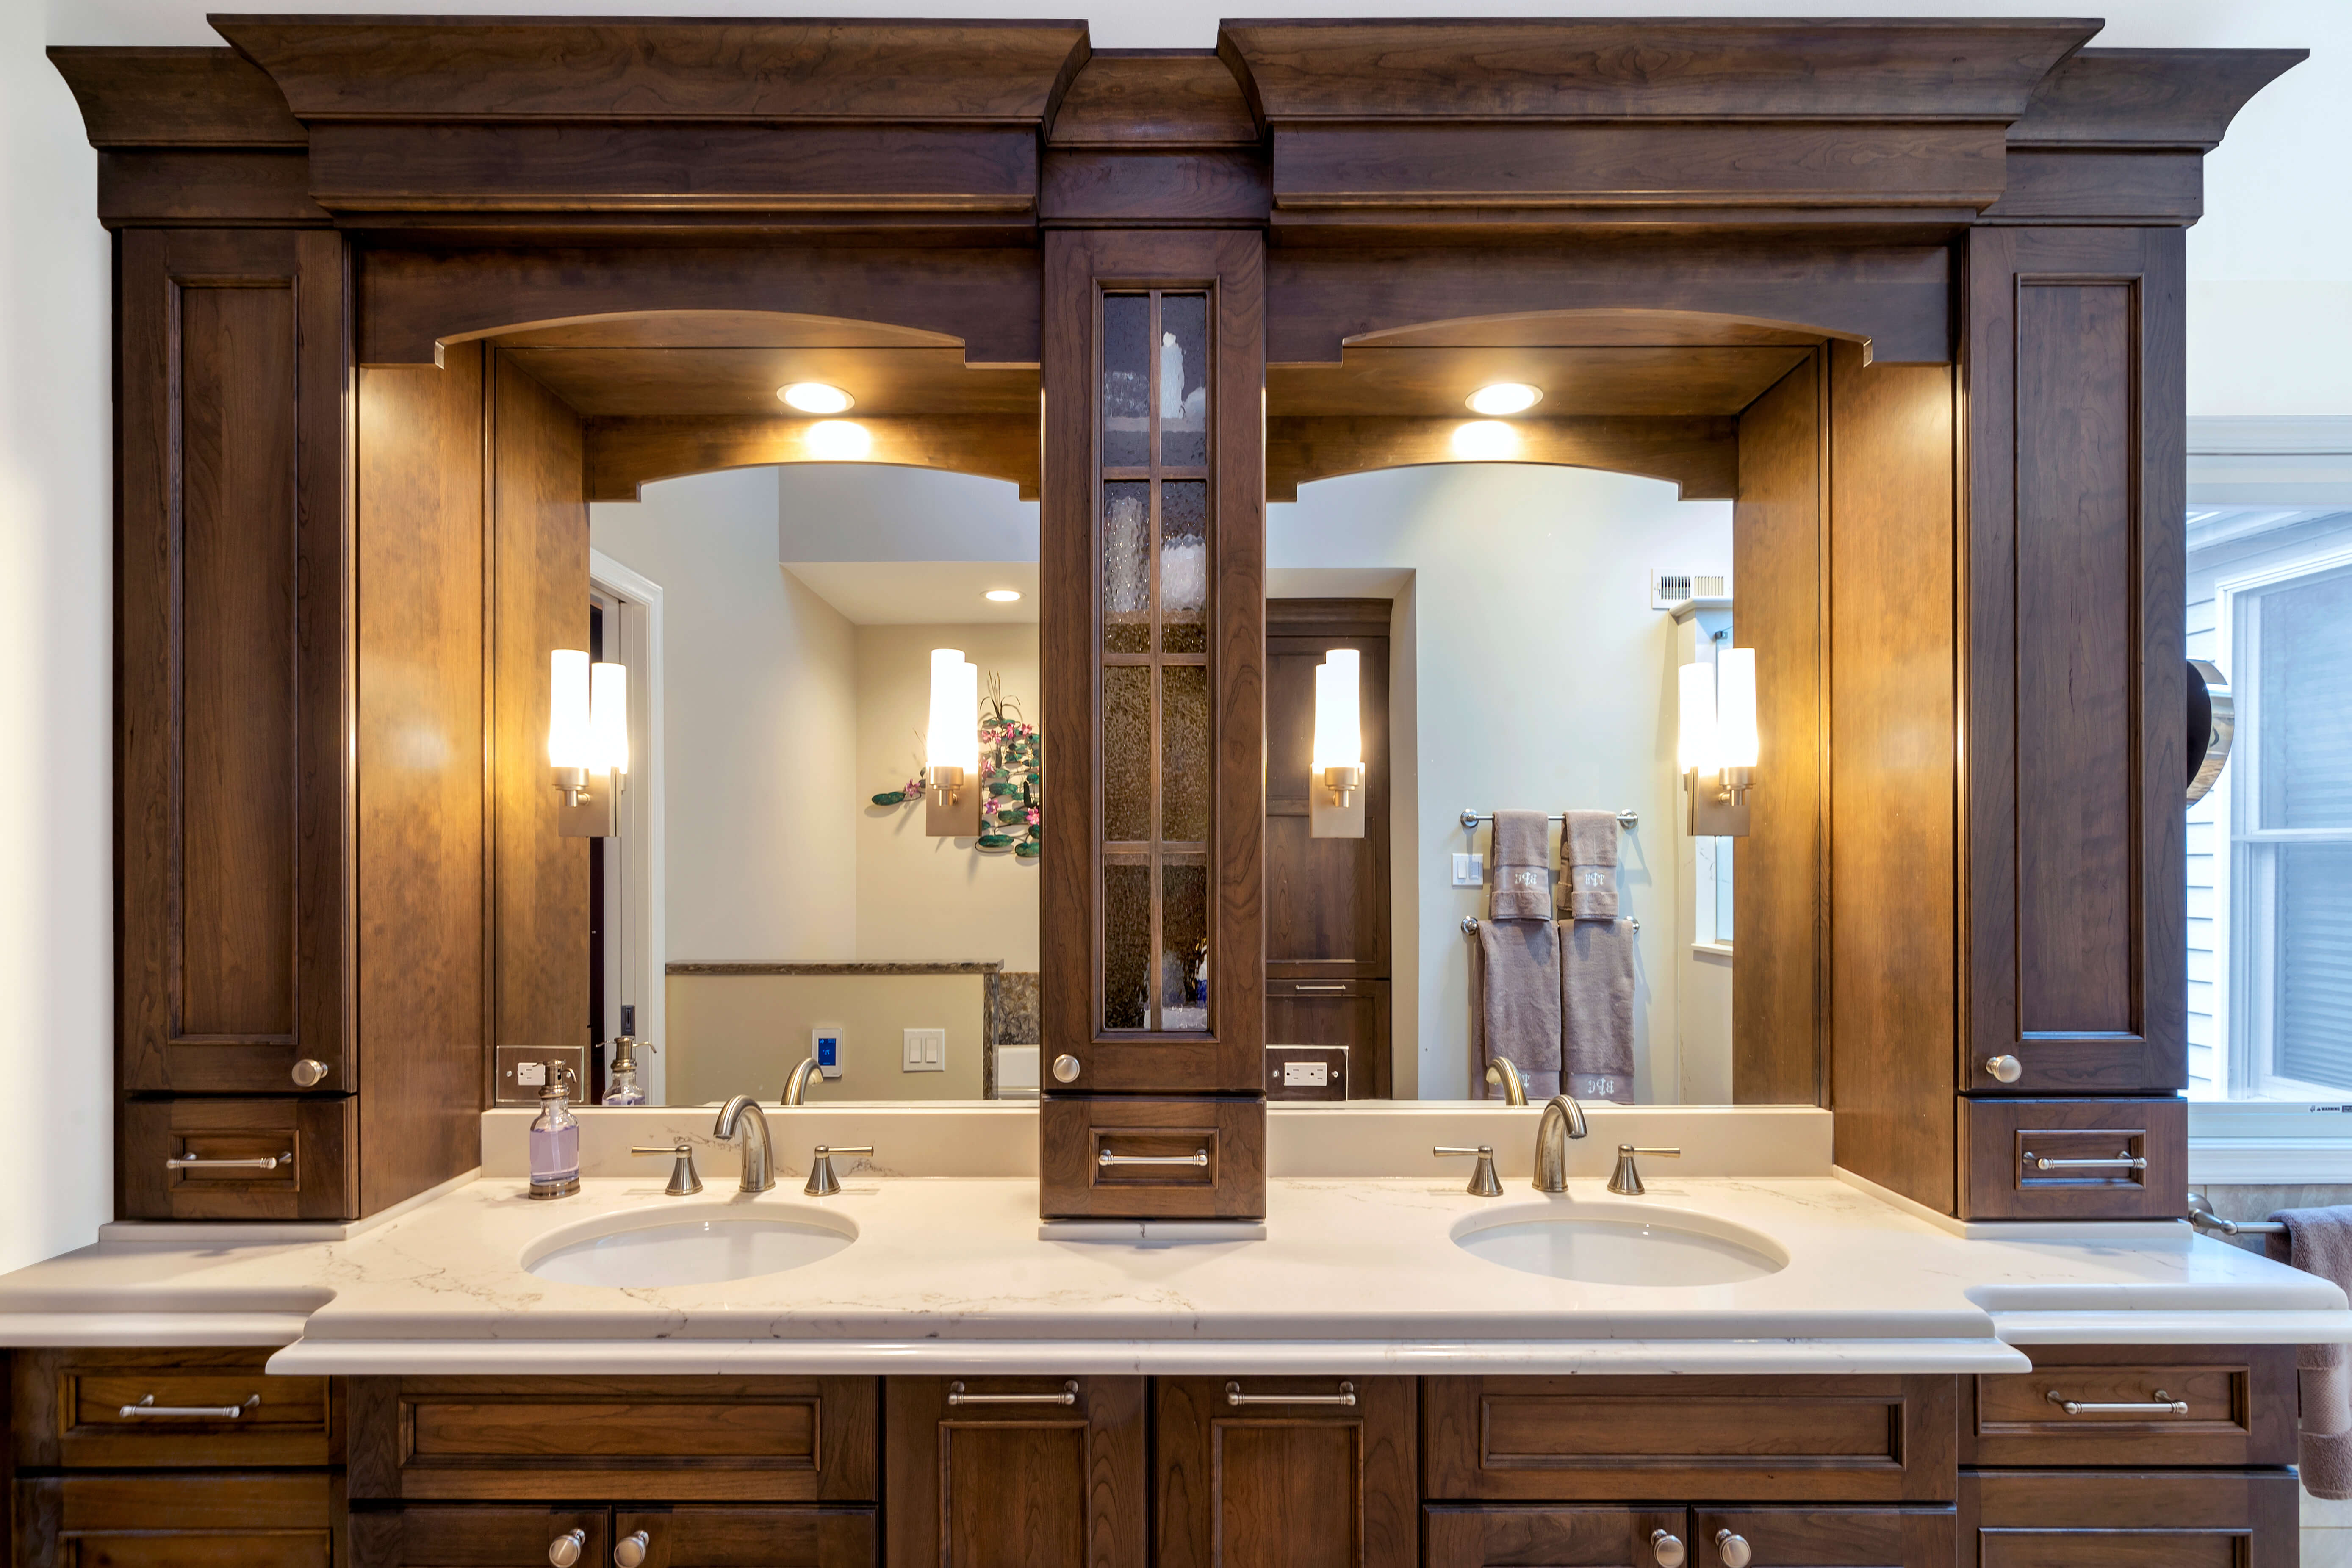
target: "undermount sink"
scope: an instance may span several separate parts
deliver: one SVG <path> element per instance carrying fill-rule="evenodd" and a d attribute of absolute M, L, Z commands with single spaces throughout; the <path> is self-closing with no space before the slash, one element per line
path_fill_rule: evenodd
<path fill-rule="evenodd" d="M 1521 1272 L 1589 1283 L 1654 1287 L 1689 1287 L 1729 1284 L 1766 1277 L 1787 1266 L 1788 1255 L 1762 1233 L 1686 1211 L 1658 1211 L 1646 1205 L 1523 1204 L 1474 1216 L 1454 1230 L 1454 1244 L 1476 1257 Z"/>
<path fill-rule="evenodd" d="M 522 1266 L 535 1277 L 565 1283 L 641 1289 L 730 1281 L 782 1272 L 819 1261 L 845 1248 L 856 1239 L 856 1226 L 846 1219 L 800 1205 L 761 1205 L 705 1202 L 655 1211 L 636 1211 L 567 1226 L 541 1239 L 525 1256 Z"/>

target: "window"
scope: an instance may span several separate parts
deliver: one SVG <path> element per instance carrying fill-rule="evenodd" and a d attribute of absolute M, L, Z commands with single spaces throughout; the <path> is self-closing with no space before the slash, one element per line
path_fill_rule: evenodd
<path fill-rule="evenodd" d="M 2200 1098 L 2320 1102 L 2352 1099 L 2352 513 L 2226 508 L 2190 516 L 2189 654 L 2215 661 L 2230 678 L 2238 721 L 2232 756 L 2214 791 L 2189 812 L 2188 908 L 2190 1095 Z"/>

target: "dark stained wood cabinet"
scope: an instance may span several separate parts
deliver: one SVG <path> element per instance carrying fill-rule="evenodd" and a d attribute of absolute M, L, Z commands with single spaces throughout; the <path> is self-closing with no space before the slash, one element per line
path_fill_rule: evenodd
<path fill-rule="evenodd" d="M 1657 1568 L 1658 1532 L 1687 1541 L 1687 1511 L 1681 1508 L 1592 1505 L 1432 1504 L 1423 1509 L 1427 1568 Z"/>
<path fill-rule="evenodd" d="M 2104 1466 L 2228 1468 L 2286 1467 L 2297 1462 L 2299 1393 L 2292 1346 L 2202 1346 L 2127 1347 L 2050 1345 L 2031 1347 L 2034 1368 L 2026 1373 L 1980 1375 L 1961 1380 L 1959 1455 L 1963 1466 L 2032 1468 Z M 2063 1409 L 2063 1403 L 2113 1405 L 2181 1404 L 2186 1409 Z"/>
<path fill-rule="evenodd" d="M 326 1474 L 120 1475 L 96 1473 L 20 1480 L 16 1484 L 16 1562 L 25 1568 L 341 1568 L 341 1509 L 335 1481 Z"/>
<path fill-rule="evenodd" d="M 271 1351 L 245 1349 L 88 1350 L 16 1350 L 10 1358 L 10 1461 L 20 1469 L 270 1468 L 339 1466 L 345 1451 L 341 1379 L 271 1375 L 264 1370 Z M 130 1413 L 144 1406 L 241 1412 L 234 1417 L 177 1416 L 160 1420 Z"/>
<path fill-rule="evenodd" d="M 2299 1489 L 2293 1472 L 2175 1470 L 2137 1472 L 1986 1470 L 1963 1476 L 1958 1506 L 1959 1568 L 2294 1568 L 2299 1560 Z"/>
<path fill-rule="evenodd" d="M 1158 1378 L 1153 1384 L 1154 1514 L 1158 1568 L 1412 1568 L 1417 1560 L 1416 1383 L 1412 1378 Z"/>
<path fill-rule="evenodd" d="M 895 1568 L 1142 1568 L 1149 1555 L 1146 1380 L 1139 1377 L 1046 1377 L 890 1378 L 887 1389 L 885 1479 L 887 1563 Z"/>

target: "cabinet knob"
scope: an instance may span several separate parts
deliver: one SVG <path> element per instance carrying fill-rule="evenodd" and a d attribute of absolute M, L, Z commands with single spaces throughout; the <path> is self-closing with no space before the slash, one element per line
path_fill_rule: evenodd
<path fill-rule="evenodd" d="M 616 1568 L 641 1568 L 648 1554 L 649 1538 L 646 1531 L 640 1530 L 618 1541 L 614 1549 L 614 1562 Z"/>
<path fill-rule="evenodd" d="M 328 1064 L 318 1059 L 306 1058 L 296 1061 L 291 1070 L 292 1080 L 297 1087 L 306 1089 L 313 1087 L 328 1077 L 331 1069 Z"/>
<path fill-rule="evenodd" d="M 2003 1054 L 1989 1058 L 1984 1065 L 1987 1073 L 2003 1085 L 2017 1083 L 2022 1075 L 2022 1064 L 2015 1055 Z"/>
<path fill-rule="evenodd" d="M 1687 1556 L 1685 1545 L 1679 1537 L 1667 1530 L 1662 1528 L 1654 1530 L 1651 1539 L 1656 1568 L 1684 1568 Z"/>
<path fill-rule="evenodd" d="M 554 1539 L 548 1550 L 548 1560 L 553 1568 L 572 1568 L 580 1562 L 587 1533 L 583 1529 L 575 1529 Z"/>
<path fill-rule="evenodd" d="M 1727 1529 L 1717 1530 L 1715 1540 L 1723 1568 L 1748 1568 L 1752 1557 L 1750 1544 L 1744 1537 Z"/>
<path fill-rule="evenodd" d="M 1057 1081 L 1066 1084 L 1076 1081 L 1082 1070 L 1080 1062 L 1075 1056 L 1066 1053 L 1057 1056 L 1052 1066 L 1053 1075 Z"/>

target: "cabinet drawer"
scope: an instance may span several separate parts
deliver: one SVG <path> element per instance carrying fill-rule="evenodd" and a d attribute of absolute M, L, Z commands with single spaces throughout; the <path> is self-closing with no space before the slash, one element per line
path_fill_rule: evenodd
<path fill-rule="evenodd" d="M 345 1099 L 190 1099 L 128 1101 L 121 1107 L 120 1160 L 125 1216 L 146 1219 L 315 1219 L 356 1217 L 356 1101 Z M 176 1165 L 184 1159 L 215 1163 Z"/>
<path fill-rule="evenodd" d="M 877 1497 L 878 1393 L 871 1378 L 355 1378 L 350 1381 L 350 1489 L 354 1499 L 481 1499 L 615 1496 L 642 1500 L 866 1501 Z"/>
<path fill-rule="evenodd" d="M 1041 1185 L 1045 1218 L 1157 1218 L 1258 1219 L 1265 1217 L 1265 1102 L 1258 1100 L 1047 1096 L 1040 1105 Z"/>
<path fill-rule="evenodd" d="M 1690 1568 L 1721 1568 L 1744 1546 L 1749 1568 L 1945 1568 L 1954 1561 L 1958 1521 L 1953 1509 L 1834 1507 L 1699 1508 L 1692 1513 Z"/>
<path fill-rule="evenodd" d="M 1432 1378 L 1424 1385 L 1423 1450 L 1429 1493 L 1435 1498 L 1644 1500 L 1664 1498 L 1949 1501 L 1955 1484 L 1955 1387 L 1951 1377 L 1694 1377 Z"/>
<path fill-rule="evenodd" d="M 2117 1100 L 1962 1100 L 1961 1217 L 1974 1219 L 2167 1219 L 2181 1215 L 2186 1189 L 2186 1102 L 2178 1099 Z"/>
<path fill-rule="evenodd" d="M 351 1568 L 528 1568 L 551 1562 L 550 1551 L 565 1535 L 579 1531 L 580 1568 L 601 1568 L 611 1561 L 610 1519 L 604 1508 L 415 1504 L 385 1509 L 353 1508 L 350 1515 Z"/>
<path fill-rule="evenodd" d="M 327 1475 L 207 1475 L 196 1476 L 67 1476 L 16 1482 L 16 1568 L 334 1568 L 337 1503 L 333 1483 Z"/>
<path fill-rule="evenodd" d="M 1428 1505 L 1423 1510 L 1428 1568 L 1657 1568 L 1655 1536 L 1662 1530 L 1678 1542 L 1686 1540 L 1687 1513 L 1681 1508 L 1641 1509 L 1613 1506 L 1542 1507 L 1502 1505 Z"/>
<path fill-rule="evenodd" d="M 1958 1505 L 1959 1568 L 2295 1568 L 2299 1555 L 2298 1485 L 2291 1471 L 2172 1471 L 2148 1473 L 1982 1471 L 1963 1475 Z"/>
<path fill-rule="evenodd" d="M 615 1509 L 612 1538 L 616 1544 L 642 1532 L 646 1551 L 642 1568 L 874 1568 L 877 1552 L 877 1518 L 872 1508 L 765 1507 L 737 1505 L 689 1505 L 668 1510 Z"/>
<path fill-rule="evenodd" d="M 2293 1347 L 2053 1347 L 2032 1348 L 2035 1368 L 2027 1373 L 1983 1375 L 1963 1381 L 1961 1463 L 1992 1466 L 2284 1466 L 2295 1461 L 2298 1395 Z M 2159 1405 L 2145 1410 L 2090 1408 L 2090 1405 Z M 2164 1406 L 2177 1403 L 2188 1408 L 2177 1414 Z M 2061 1402 L 2078 1405 L 2071 1415 Z"/>
<path fill-rule="evenodd" d="M 341 1461 L 339 1417 L 328 1378 L 268 1376 L 262 1369 L 271 1352 L 265 1349 L 220 1350 L 32 1350 L 15 1352 L 12 1373 L 15 1455 L 20 1468 L 228 1468 L 324 1466 Z"/>

